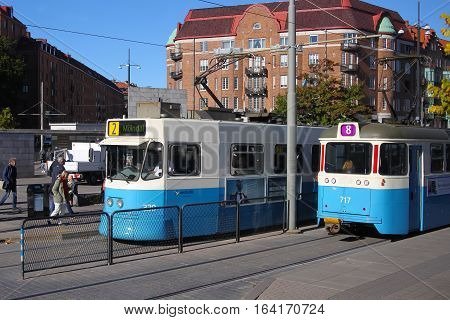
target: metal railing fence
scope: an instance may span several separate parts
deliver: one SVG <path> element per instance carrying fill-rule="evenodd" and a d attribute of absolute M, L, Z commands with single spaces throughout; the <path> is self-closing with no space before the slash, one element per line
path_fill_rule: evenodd
<path fill-rule="evenodd" d="M 28 219 L 24 221 L 21 230 L 21 253 L 23 277 L 27 272 L 31 272 L 97 262 L 114 263 L 115 259 L 144 254 L 151 254 L 162 251 L 171 251 L 182 253 L 185 245 L 197 244 L 234 238 L 237 244 L 243 235 L 279 230 L 285 233 L 287 226 L 287 202 L 283 196 L 266 197 L 225 201 L 187 204 L 182 207 L 170 206 L 117 211 L 109 215 L 105 213 L 68 215 L 55 218 Z"/>

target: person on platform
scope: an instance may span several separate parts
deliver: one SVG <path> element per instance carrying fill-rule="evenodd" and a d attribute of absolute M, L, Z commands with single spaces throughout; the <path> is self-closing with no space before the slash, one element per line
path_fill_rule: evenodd
<path fill-rule="evenodd" d="M 68 200 L 66 197 L 66 191 L 64 185 L 67 185 L 67 179 L 68 175 L 67 171 L 63 171 L 57 178 L 53 185 L 52 189 L 54 205 L 54 209 L 50 216 L 52 218 L 63 215 L 66 211 L 67 207 L 66 205 Z"/>
<path fill-rule="evenodd" d="M 2 176 L 3 180 L 3 184 L 2 188 L 6 191 L 0 200 L 0 205 L 4 204 L 4 203 L 9 197 L 12 192 L 13 197 L 12 204 L 13 210 L 19 210 L 17 207 L 17 177 L 16 160 L 15 158 L 11 158 L 8 165 L 4 168 Z"/>
<path fill-rule="evenodd" d="M 50 175 L 52 178 L 50 186 L 50 190 L 52 190 L 54 184 L 60 174 L 64 171 L 65 171 L 65 166 L 64 168 L 65 161 L 64 157 L 60 156 L 61 157 L 58 157 L 56 161 L 53 162 L 49 169 Z M 52 192 L 50 192 L 49 199 L 49 208 L 50 212 L 53 212 L 55 208 Z"/>

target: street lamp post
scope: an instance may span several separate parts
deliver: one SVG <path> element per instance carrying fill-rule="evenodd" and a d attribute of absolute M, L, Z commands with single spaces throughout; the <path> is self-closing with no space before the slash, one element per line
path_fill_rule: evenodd
<path fill-rule="evenodd" d="M 141 69 L 141 66 L 136 64 L 131 64 L 131 50 L 129 47 L 128 52 L 128 62 L 127 64 L 123 64 L 119 66 L 119 69 L 121 69 L 125 67 L 127 67 L 128 78 L 127 99 L 127 112 L 129 112 L 130 96 L 131 77 L 131 67 L 136 67 L 137 69 Z"/>

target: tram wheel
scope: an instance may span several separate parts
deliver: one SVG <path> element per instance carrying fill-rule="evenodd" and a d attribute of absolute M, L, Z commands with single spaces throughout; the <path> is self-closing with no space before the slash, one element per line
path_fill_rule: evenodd
<path fill-rule="evenodd" d="M 331 224 L 326 226 L 326 231 L 327 229 L 328 234 L 333 235 L 335 235 L 339 233 L 341 229 L 341 228 L 340 224 Z"/>

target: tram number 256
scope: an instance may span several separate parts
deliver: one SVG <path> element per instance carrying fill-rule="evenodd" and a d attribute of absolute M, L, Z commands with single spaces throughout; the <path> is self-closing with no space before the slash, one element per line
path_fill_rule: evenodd
<path fill-rule="evenodd" d="M 340 196 L 340 202 L 345 204 L 349 204 L 351 200 L 351 197 Z"/>

